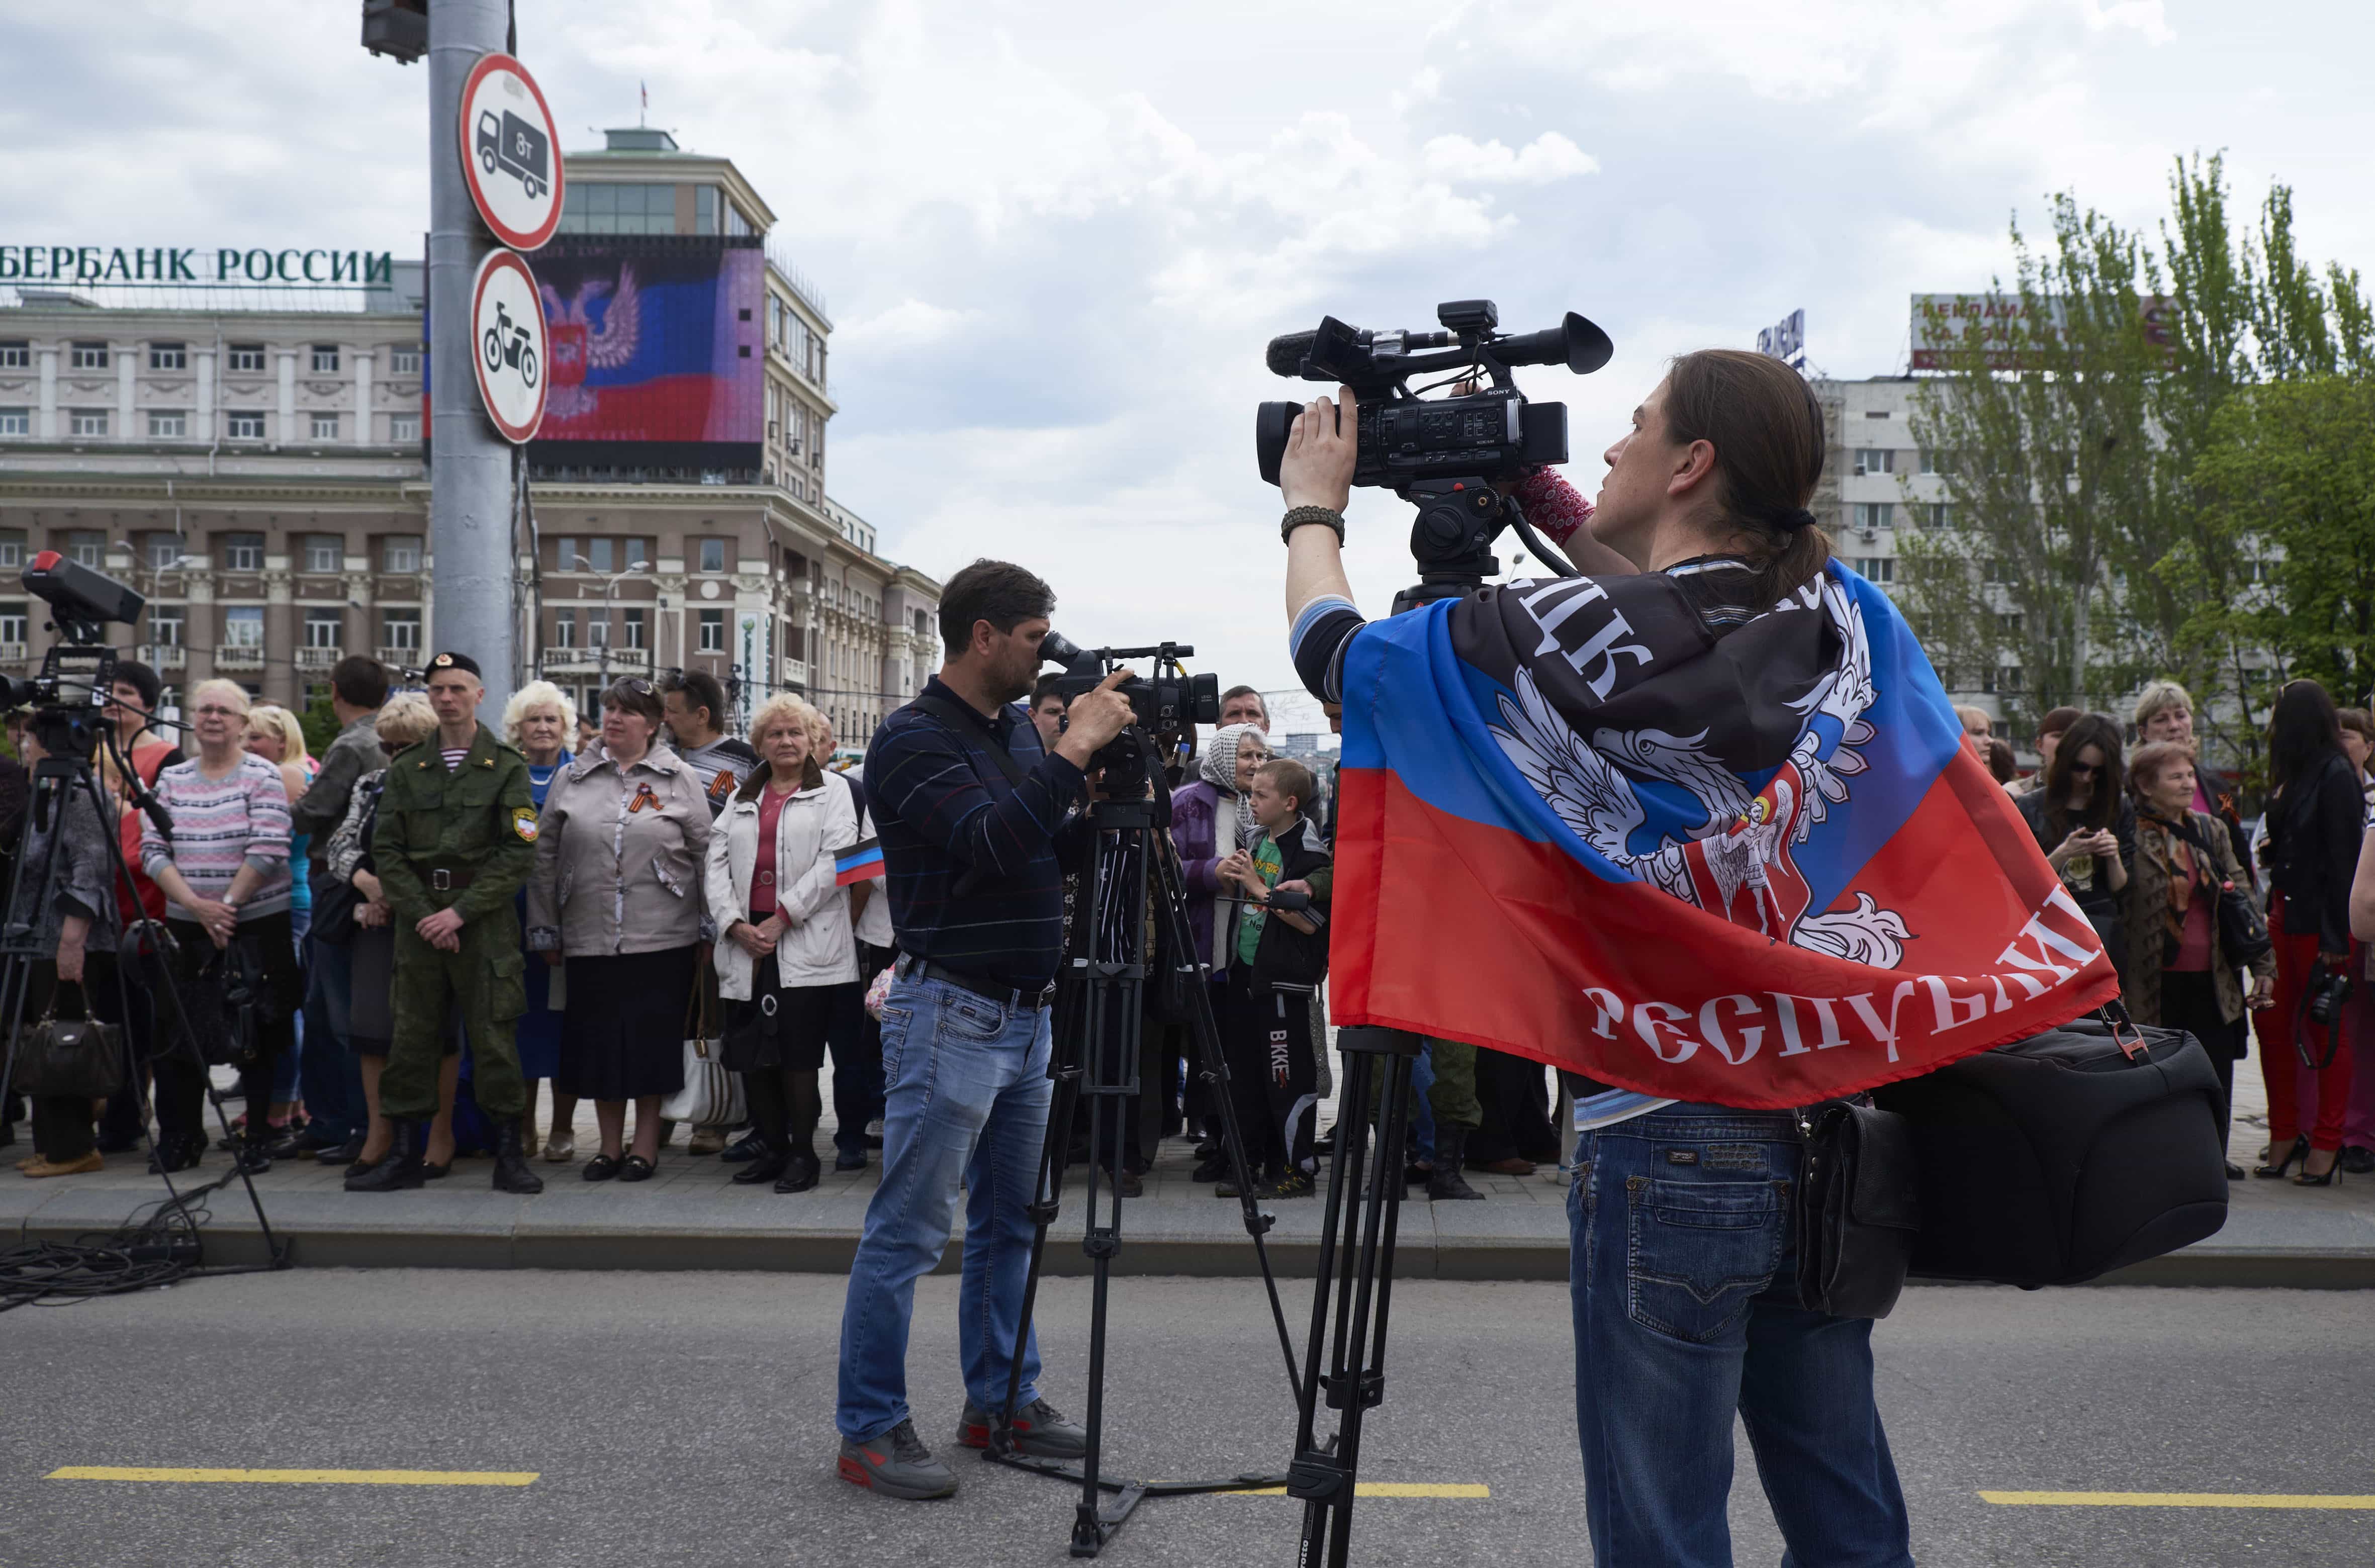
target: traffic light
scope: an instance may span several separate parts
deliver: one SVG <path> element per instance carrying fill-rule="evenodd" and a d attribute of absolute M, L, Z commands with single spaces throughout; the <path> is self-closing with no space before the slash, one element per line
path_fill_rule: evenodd
<path fill-rule="evenodd" d="M 363 0 L 361 44 L 374 55 L 388 54 L 406 65 L 422 57 L 428 49 L 428 0 Z"/>

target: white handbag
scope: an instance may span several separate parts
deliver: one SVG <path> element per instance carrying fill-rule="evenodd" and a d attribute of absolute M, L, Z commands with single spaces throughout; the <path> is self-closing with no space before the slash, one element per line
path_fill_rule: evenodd
<path fill-rule="evenodd" d="M 744 1122 L 748 1114 L 741 1077 L 723 1066 L 721 1043 L 707 1016 L 705 975 L 696 979 L 683 1041 L 683 1088 L 663 1101 L 659 1114 L 663 1119 L 697 1126 L 728 1127 Z"/>

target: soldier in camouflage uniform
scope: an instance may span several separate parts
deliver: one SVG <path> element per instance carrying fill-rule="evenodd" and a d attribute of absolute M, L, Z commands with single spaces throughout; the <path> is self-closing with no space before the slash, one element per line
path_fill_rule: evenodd
<path fill-rule="evenodd" d="M 524 957 L 514 896 L 532 869 L 538 821 L 526 760 L 475 717 L 484 690 L 477 665 L 466 654 L 442 652 L 430 662 L 429 692 L 440 730 L 390 760 L 372 836 L 372 860 L 393 914 L 396 949 L 391 1003 L 395 1033 L 381 1082 L 381 1104 L 395 1131 L 390 1156 L 347 1184 L 350 1191 L 385 1191 L 422 1185 L 426 1126 L 438 1110 L 438 1079 L 450 1008 L 457 1005 L 472 1047 L 474 1094 L 497 1130 L 494 1189 L 532 1195 L 544 1185 L 525 1162 L 520 1121 L 526 1103 L 514 1040 L 515 1020 L 525 1010 Z"/>

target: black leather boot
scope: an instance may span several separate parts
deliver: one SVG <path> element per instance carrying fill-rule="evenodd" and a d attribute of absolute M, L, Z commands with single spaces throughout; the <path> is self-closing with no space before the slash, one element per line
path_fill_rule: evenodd
<path fill-rule="evenodd" d="M 528 1166 L 525 1153 L 522 1130 L 516 1118 L 507 1118 L 502 1122 L 497 1131 L 491 1183 L 493 1190 L 521 1195 L 534 1195 L 544 1191 L 544 1182 Z"/>
<path fill-rule="evenodd" d="M 1468 1128 L 1438 1124 L 1436 1130 L 1432 1170 L 1426 1184 L 1428 1197 L 1432 1200 L 1483 1200 L 1486 1196 L 1473 1189 L 1464 1179 L 1462 1169 Z"/>
<path fill-rule="evenodd" d="M 345 1179 L 345 1190 L 351 1192 L 384 1192 L 420 1188 L 426 1182 L 421 1153 L 426 1143 L 427 1124 L 396 1119 L 391 1123 L 392 1141 L 387 1156 L 366 1171 Z"/>

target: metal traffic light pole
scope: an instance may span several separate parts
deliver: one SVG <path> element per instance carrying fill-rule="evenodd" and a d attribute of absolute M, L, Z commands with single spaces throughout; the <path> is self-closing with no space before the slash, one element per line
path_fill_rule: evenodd
<path fill-rule="evenodd" d="M 431 595 L 434 646 L 467 653 L 479 664 L 487 689 L 480 717 L 493 724 L 513 689 L 514 659 L 513 448 L 490 424 L 472 370 L 473 284 L 478 266 L 494 244 L 475 210 L 456 141 L 465 81 L 482 55 L 507 50 L 510 8 L 505 0 L 429 0 L 429 91 L 431 218 L 426 266 L 431 336 L 431 532 L 434 559 Z"/>

